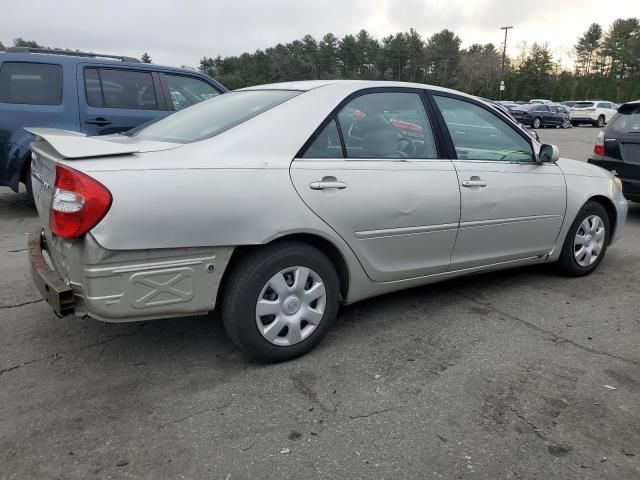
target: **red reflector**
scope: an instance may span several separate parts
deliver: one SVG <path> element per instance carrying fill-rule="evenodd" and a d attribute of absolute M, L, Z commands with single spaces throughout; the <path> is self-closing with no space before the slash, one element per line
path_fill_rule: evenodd
<path fill-rule="evenodd" d="M 101 184 L 92 178 L 66 166 L 56 165 L 56 176 L 50 212 L 50 227 L 53 234 L 65 238 L 76 238 L 82 236 L 98 224 L 111 207 L 112 197 L 109 191 Z"/>
<path fill-rule="evenodd" d="M 595 145 L 594 150 L 594 152 L 596 155 L 603 156 L 605 155 L 604 145 Z"/>

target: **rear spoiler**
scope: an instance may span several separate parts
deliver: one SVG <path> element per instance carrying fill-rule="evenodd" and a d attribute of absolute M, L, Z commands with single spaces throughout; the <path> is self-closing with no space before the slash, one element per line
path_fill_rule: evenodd
<path fill-rule="evenodd" d="M 127 154 L 140 152 L 138 145 L 127 144 L 111 141 L 105 138 L 97 137 L 88 137 L 84 134 L 66 130 L 50 128 L 25 128 L 25 130 L 34 135 L 36 141 L 43 140 L 50 144 L 51 146 L 58 154 L 67 159 L 96 157 Z"/>

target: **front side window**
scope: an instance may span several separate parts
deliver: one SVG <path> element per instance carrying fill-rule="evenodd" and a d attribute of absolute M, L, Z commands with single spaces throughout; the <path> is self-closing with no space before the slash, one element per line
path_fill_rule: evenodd
<path fill-rule="evenodd" d="M 182 143 L 187 143 L 202 140 L 218 134 L 250 119 L 300 94 L 300 91 L 282 90 L 248 90 L 232 92 L 217 96 L 206 102 L 202 102 L 163 118 L 139 130 L 134 131 L 133 135 L 154 140 Z"/>
<path fill-rule="evenodd" d="M 147 110 L 158 110 L 158 103 L 151 73 L 138 71 L 101 68 L 86 68 L 85 73 L 85 86 L 88 105 L 92 107 Z"/>
<path fill-rule="evenodd" d="M 192 77 L 178 75 L 164 74 L 168 90 L 175 110 L 181 110 L 195 104 L 214 97 L 220 94 L 215 88 L 203 81 Z"/>
<path fill-rule="evenodd" d="M 350 102 L 338 113 L 337 117 L 342 133 L 348 158 L 365 158 L 376 159 L 397 158 L 430 159 L 438 158 L 433 133 L 420 95 L 416 93 L 398 92 L 386 92 L 384 93 L 373 93 L 361 95 Z"/>
<path fill-rule="evenodd" d="M 458 159 L 467 160 L 512 161 L 534 161 L 534 155 L 530 143 L 516 132 L 511 126 L 497 116 L 481 107 L 466 101 L 442 96 L 434 96 L 435 101 L 443 116 L 455 148 Z"/>
<path fill-rule="evenodd" d="M 0 102 L 18 104 L 43 105 L 60 105 L 62 101 L 62 69 L 60 65 L 36 63 L 6 62 L 0 66 Z"/>

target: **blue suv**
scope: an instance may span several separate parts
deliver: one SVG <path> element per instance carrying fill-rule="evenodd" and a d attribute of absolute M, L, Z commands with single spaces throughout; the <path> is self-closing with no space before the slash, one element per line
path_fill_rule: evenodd
<path fill-rule="evenodd" d="M 21 48 L 13 47 L 0 52 L 0 186 L 8 186 L 17 192 L 20 182 L 24 183 L 31 194 L 30 151 L 31 136 L 23 127 L 51 127 L 80 132 L 90 135 L 106 135 L 125 131 L 142 124 L 225 92 L 226 88 L 206 75 L 190 70 L 157 66 L 128 57 L 45 49 Z"/>

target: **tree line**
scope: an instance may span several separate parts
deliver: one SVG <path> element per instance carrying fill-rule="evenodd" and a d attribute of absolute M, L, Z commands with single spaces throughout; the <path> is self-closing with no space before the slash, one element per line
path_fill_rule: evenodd
<path fill-rule="evenodd" d="M 506 87 L 503 98 L 526 101 L 532 98 L 547 98 L 558 101 L 572 99 L 604 99 L 621 102 L 640 98 L 640 22 L 638 18 L 616 19 L 605 29 L 595 22 L 577 39 L 573 49 L 574 69 L 567 69 L 556 59 L 547 43 L 523 44 L 519 55 L 505 58 L 503 74 L 502 47 L 491 44 L 475 44 L 461 49 L 462 40 L 448 28 L 425 38 L 414 29 L 377 39 L 365 30 L 339 38 L 330 32 L 317 41 L 311 34 L 291 42 L 236 56 L 201 58 L 199 70 L 215 78 L 231 89 L 257 84 L 308 79 L 356 79 L 410 81 L 448 87 L 483 97 L 498 98 L 500 81 L 504 79 Z M 41 47 L 36 42 L 20 38 L 13 41 L 15 46 Z M 151 62 L 150 56 L 146 52 L 141 60 Z"/>
<path fill-rule="evenodd" d="M 547 98 L 558 101 L 570 99 L 598 98 L 619 102 L 640 98 L 640 21 L 636 18 L 616 19 L 605 31 L 598 23 L 593 23 L 577 41 L 573 49 L 575 68 L 571 70 L 565 68 L 553 55 L 548 43 L 534 43 L 530 46 L 524 45 L 520 54 L 514 58 L 507 57 L 502 74 L 502 46 L 475 44 L 461 49 L 461 38 L 452 31 L 445 29 L 425 39 L 414 29 L 377 39 L 365 30 L 339 38 L 328 32 L 319 41 L 310 35 L 288 43 L 236 56 L 202 58 L 198 69 L 216 78 L 231 89 L 258 84 L 293 80 L 316 79 L 357 79 L 406 81 L 424 83 L 452 88 L 483 97 L 498 98 L 500 79 L 505 79 L 504 99 L 516 99 Z"/>

